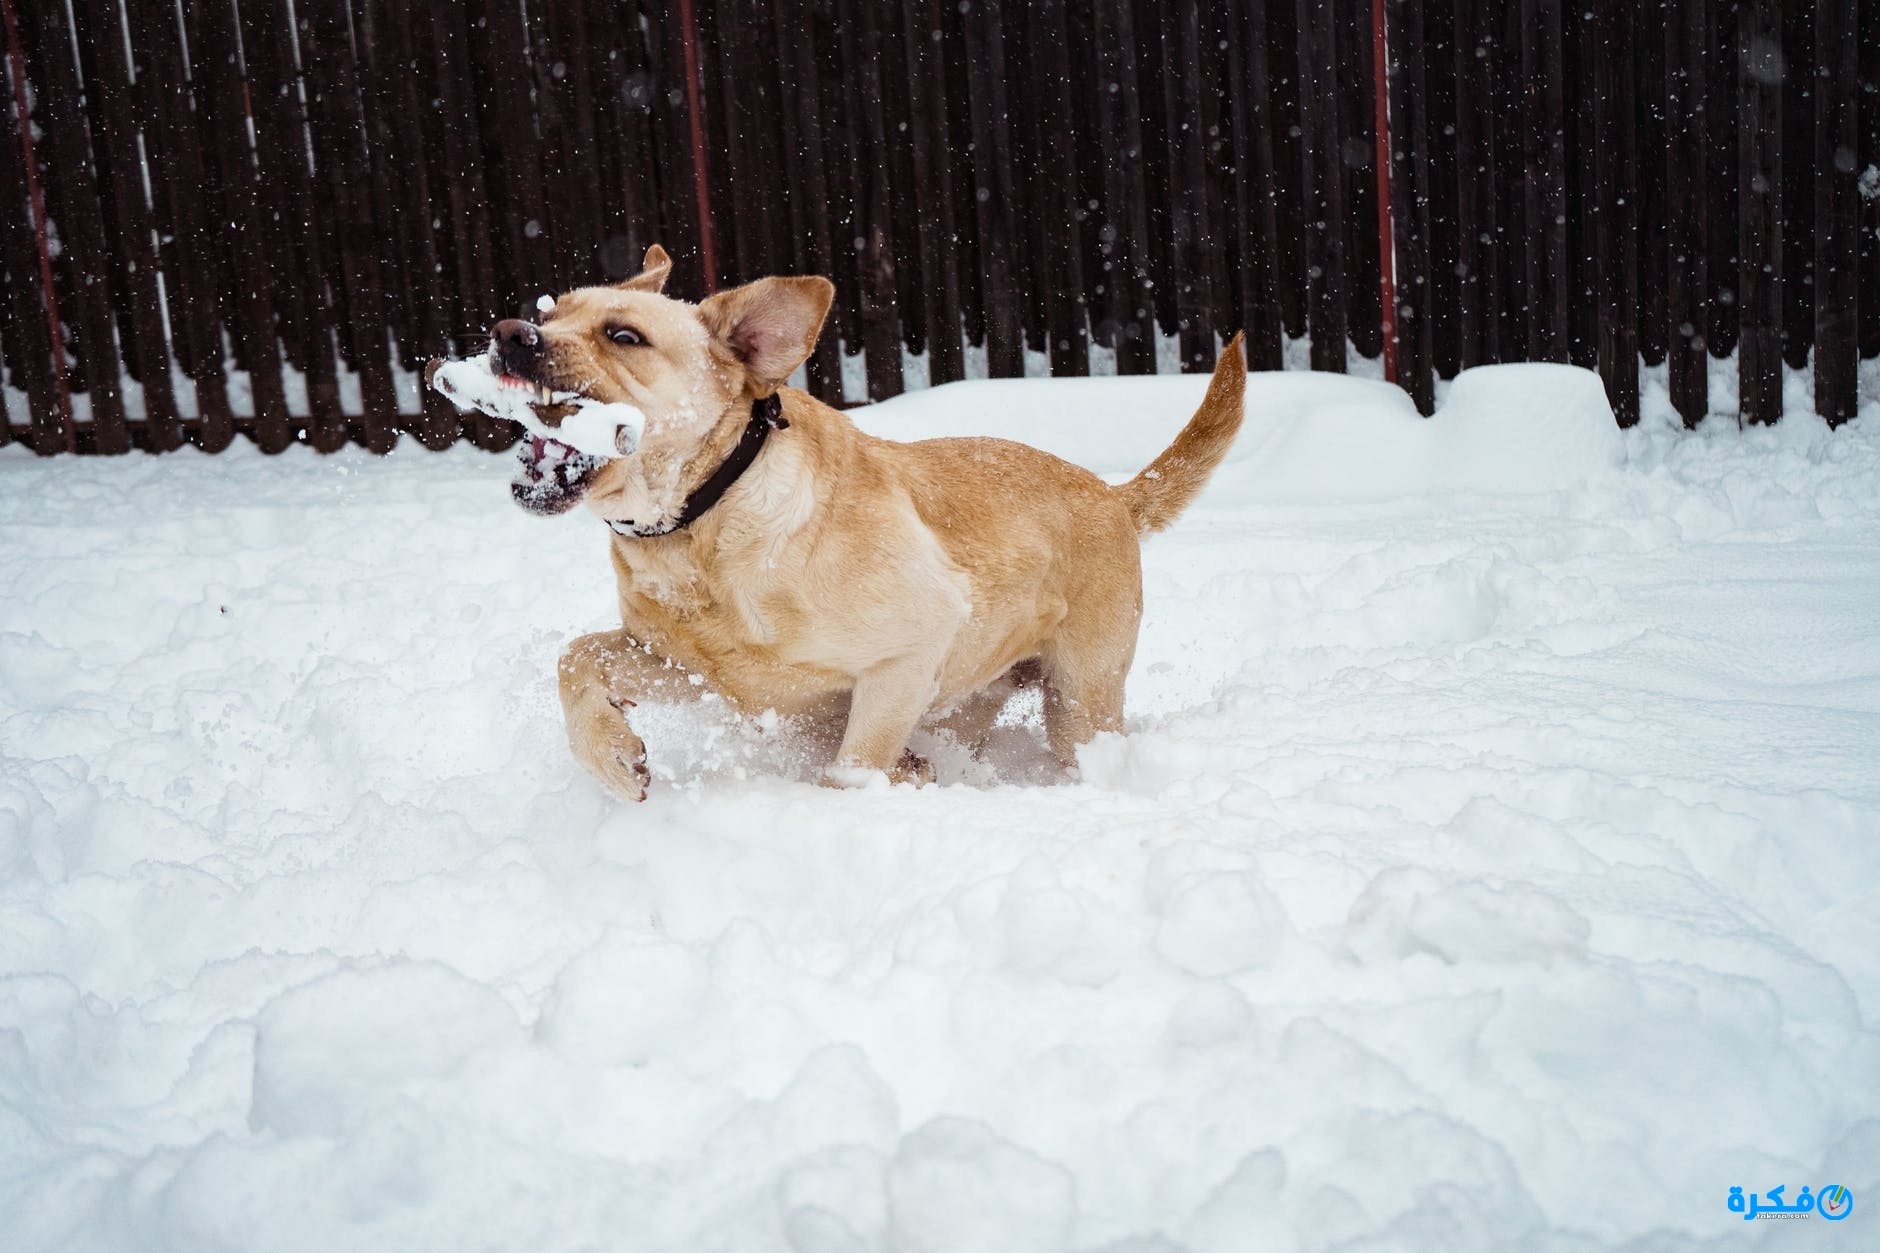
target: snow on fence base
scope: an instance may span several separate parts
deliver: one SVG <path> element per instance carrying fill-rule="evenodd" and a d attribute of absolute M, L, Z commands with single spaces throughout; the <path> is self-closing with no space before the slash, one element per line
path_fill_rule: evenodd
<path fill-rule="evenodd" d="M 1303 337 L 1322 371 L 1383 355 L 1387 323 L 1402 382 L 1423 412 L 1459 369 L 1504 361 L 1566 362 L 1600 371 L 1622 426 L 1640 416 L 1641 372 L 1666 367 L 1672 407 L 1694 424 L 1710 406 L 1707 362 L 1740 358 L 1744 418 L 1770 422 L 1784 410 L 1784 369 L 1810 372 L 1814 409 L 1835 422 L 1857 413 L 1859 363 L 1880 358 L 1880 127 L 1863 124 L 1859 105 L 1880 90 L 1880 3 L 1628 5 L 1381 0 L 1315 5 L 1003 2 L 780 0 L 760 28 L 732 1 L 407 6 L 383 0 L 8 3 L 18 38 L 0 108 L 0 438 L 46 452 L 256 445 L 389 448 L 402 431 L 429 445 L 501 446 L 515 428 L 400 391 L 423 359 L 472 351 L 487 327 L 545 292 L 625 276 L 655 240 L 675 256 L 674 291 L 689 296 L 772 272 L 827 273 L 839 294 L 805 381 L 824 400 L 885 399 L 905 387 L 904 353 L 936 384 L 964 378 L 976 353 L 994 376 L 1019 376 L 1032 356 L 1071 376 L 1107 355 L 1123 373 L 1155 371 L 1164 340 L 1173 364 L 1205 372 L 1216 341 L 1245 330 L 1252 365 L 1274 369 Z M 1398 270 L 1389 319 L 1379 304 L 1382 256 Z"/>

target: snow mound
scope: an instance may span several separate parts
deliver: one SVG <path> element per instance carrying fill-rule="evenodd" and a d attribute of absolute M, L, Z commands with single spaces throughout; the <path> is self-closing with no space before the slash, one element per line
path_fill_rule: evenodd
<path fill-rule="evenodd" d="M 1402 389 L 1376 380 L 1296 372 L 1254 372 L 1248 378 L 1245 424 L 1228 459 L 1202 498 L 1217 504 L 1357 501 L 1462 490 L 1489 493 L 1541 492 L 1577 486 L 1610 471 L 1625 459 L 1624 443 L 1596 373 L 1566 365 L 1526 364 L 1479 367 L 1464 371 L 1449 385 L 1434 417 L 1423 419 Z M 1207 378 L 1198 376 L 967 381 L 911 393 L 857 412 L 855 421 L 872 434 L 895 440 L 964 435 L 1015 435 L 1013 414 L 1023 415 L 1023 440 L 1114 479 L 1135 474 L 1168 445 L 1202 399 Z"/>

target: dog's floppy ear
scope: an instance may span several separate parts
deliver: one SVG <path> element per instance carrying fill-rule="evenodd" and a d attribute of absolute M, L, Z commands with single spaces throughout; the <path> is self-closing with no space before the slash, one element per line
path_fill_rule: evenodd
<path fill-rule="evenodd" d="M 822 277 L 769 277 L 709 297 L 699 304 L 699 316 L 721 351 L 736 359 L 753 379 L 769 388 L 783 383 L 812 352 L 835 293 L 834 284 Z"/>
<path fill-rule="evenodd" d="M 658 293 L 662 291 L 671 270 L 671 258 L 659 244 L 655 243 L 648 248 L 644 258 L 642 272 L 617 284 L 617 288 L 625 290 L 637 290 Z"/>

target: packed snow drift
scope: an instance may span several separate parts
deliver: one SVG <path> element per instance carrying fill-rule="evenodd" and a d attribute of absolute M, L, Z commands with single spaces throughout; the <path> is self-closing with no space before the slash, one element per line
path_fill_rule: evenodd
<path fill-rule="evenodd" d="M 835 792 L 812 785 L 824 761 L 783 719 L 733 717 L 718 703 L 634 710 L 655 778 L 645 805 L 616 803 L 568 758 L 553 678 L 562 645 L 613 620 L 606 528 L 580 513 L 545 521 L 509 504 L 502 460 L 472 451 L 38 459 L 0 448 L 0 1249 L 35 1250 L 1132 1250 L 1873 1247 L 1880 1139 L 1880 414 L 1833 433 L 1803 413 L 1770 430 L 1615 428 L 1591 376 L 1552 366 L 1470 371 L 1428 421 L 1383 383 L 1297 374 L 1255 376 L 1242 439 L 1198 505 L 1145 549 L 1145 613 L 1124 733 L 1089 745 L 1076 780 L 1057 778 L 1020 703 L 983 759 L 928 741 L 939 786 Z M 954 383 L 858 413 L 862 426 L 892 438 L 984 431 L 1028 439 L 1116 479 L 1141 469 L 1194 410 L 1203 378 Z M 1856 1199 L 1847 1221 L 1744 1222 L 1728 1191 L 1838 1184 Z"/>

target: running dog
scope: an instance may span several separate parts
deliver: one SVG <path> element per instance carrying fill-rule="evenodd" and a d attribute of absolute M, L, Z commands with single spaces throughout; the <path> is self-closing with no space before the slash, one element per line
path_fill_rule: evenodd
<path fill-rule="evenodd" d="M 538 436 L 524 443 L 513 495 L 534 512 L 560 513 L 580 503 L 609 525 L 622 628 L 577 638 L 559 660 L 560 691 L 573 756 L 619 794 L 643 800 L 649 781 L 644 744 L 630 722 L 635 701 L 694 699 L 707 687 L 742 711 L 824 716 L 844 728 L 826 783 L 931 781 L 931 769 L 907 747 L 920 726 L 942 727 L 970 745 L 981 741 L 1018 685 L 1040 684 L 1048 747 L 1066 768 L 1093 734 L 1119 730 L 1142 607 L 1139 537 L 1171 525 L 1223 460 L 1242 422 L 1246 366 L 1239 335 L 1222 352 L 1201 406 L 1171 445 L 1136 477 L 1116 487 L 1048 453 L 1001 438 L 948 438 L 900 444 L 864 435 L 841 412 L 783 384 L 812 352 L 835 292 L 823 277 L 770 277 L 690 303 L 663 295 L 670 259 L 655 245 L 635 278 L 563 294 L 535 323 L 507 319 L 492 328 L 491 367 L 511 385 L 637 407 L 647 420 L 631 455 L 601 458 Z"/>

